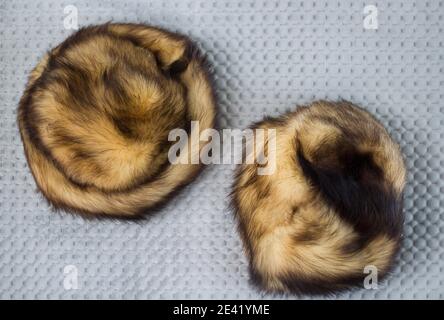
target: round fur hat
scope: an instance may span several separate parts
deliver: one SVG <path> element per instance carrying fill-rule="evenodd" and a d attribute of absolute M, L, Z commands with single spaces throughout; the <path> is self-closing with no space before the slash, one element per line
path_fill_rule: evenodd
<path fill-rule="evenodd" d="M 252 279 L 265 290 L 315 294 L 332 292 L 355 286 L 364 287 L 364 278 L 372 272 L 379 280 L 389 272 L 400 243 L 403 226 L 402 203 L 406 172 L 399 146 L 392 140 L 384 127 L 368 112 L 348 102 L 332 102 L 320 101 L 298 109 L 281 117 L 268 119 L 253 125 L 252 129 L 265 129 L 263 142 L 257 145 L 253 157 L 257 158 L 256 154 L 263 154 L 267 160 L 265 164 L 243 164 L 238 170 L 233 187 L 232 198 L 239 224 L 239 228 L 249 260 Z M 254 130 L 254 137 L 258 138 L 258 132 Z M 272 136 L 270 129 L 276 130 Z M 265 167 L 269 168 L 259 174 Z"/>
<path fill-rule="evenodd" d="M 178 164 L 171 164 L 168 158 L 168 151 L 172 143 L 168 138 L 170 130 L 181 128 L 189 132 L 190 121 L 198 121 L 200 131 L 213 127 L 215 115 L 215 101 L 205 62 L 197 50 L 186 37 L 150 26 L 131 24 L 107 24 L 81 29 L 45 55 L 32 72 L 18 110 L 18 123 L 28 163 L 39 189 L 54 207 L 91 215 L 102 215 L 134 217 L 163 202 L 177 189 L 193 179 L 201 166 L 188 161 L 204 144 L 191 147 L 191 141 L 179 156 Z"/>

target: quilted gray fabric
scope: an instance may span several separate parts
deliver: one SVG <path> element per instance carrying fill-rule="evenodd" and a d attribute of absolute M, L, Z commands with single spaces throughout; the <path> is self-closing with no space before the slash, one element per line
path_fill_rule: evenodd
<path fill-rule="evenodd" d="M 242 128 L 266 115 L 276 115 L 292 107 L 318 99 L 348 99 L 365 107 L 381 119 L 402 146 L 409 172 L 405 198 L 405 239 L 395 273 L 376 290 L 363 289 L 334 296 L 341 299 L 410 298 L 444 298 L 444 157 L 444 103 L 443 0 L 369 1 L 316 1 L 224 0 L 220 1 L 190 0 L 157 1 L 139 0 L 100 1 L 66 0 L 1 1 L 0 6 L 0 108 L 1 112 L 0 141 L 0 298 L 18 298 L 306 298 L 289 295 L 264 295 L 248 283 L 247 263 L 228 204 L 232 170 L 231 165 L 213 165 L 160 212 L 139 223 L 104 220 L 86 221 L 79 217 L 53 213 L 39 194 L 26 163 L 15 119 L 17 106 L 28 73 L 47 49 L 59 43 L 73 31 L 65 29 L 64 21 L 71 11 L 64 11 L 69 4 L 77 8 L 79 26 L 114 21 L 151 23 L 187 34 L 201 45 L 213 65 L 220 108 L 219 120 L 221 128 Z M 378 8 L 378 30 L 368 30 L 363 27 L 364 7 L 372 3 Z M 78 289 L 65 285 L 73 266 L 77 271 Z"/>

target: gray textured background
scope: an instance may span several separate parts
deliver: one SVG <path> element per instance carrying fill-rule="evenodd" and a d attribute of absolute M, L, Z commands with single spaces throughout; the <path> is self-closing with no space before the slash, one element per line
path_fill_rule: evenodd
<path fill-rule="evenodd" d="M 341 295 L 336 298 L 444 298 L 444 164 L 443 41 L 444 2 L 439 0 L 397 1 L 294 1 L 246 0 L 103 1 L 93 4 L 88 1 L 0 1 L 0 112 L 0 298 L 295 298 L 291 296 L 263 295 L 248 284 L 247 265 L 228 205 L 227 196 L 231 181 L 232 167 L 227 165 L 212 166 L 158 214 L 141 223 L 110 221 L 88 221 L 65 214 L 54 214 L 36 191 L 36 187 L 25 160 L 15 120 L 17 107 L 28 73 L 47 49 L 57 44 L 73 31 L 63 29 L 64 7 L 70 3 L 78 7 L 80 26 L 109 21 L 144 22 L 166 27 L 187 34 L 200 43 L 213 63 L 220 106 L 221 128 L 242 128 L 266 115 L 276 115 L 295 105 L 321 98 L 333 99 L 344 98 L 366 107 L 381 119 L 402 146 L 409 170 L 405 204 L 406 220 L 404 245 L 394 275 L 377 290 L 359 290 Z M 365 4 L 376 4 L 379 10 L 379 30 L 363 29 L 363 9 Z M 65 265 L 74 265 L 78 268 L 79 290 L 65 290 L 63 286 Z"/>

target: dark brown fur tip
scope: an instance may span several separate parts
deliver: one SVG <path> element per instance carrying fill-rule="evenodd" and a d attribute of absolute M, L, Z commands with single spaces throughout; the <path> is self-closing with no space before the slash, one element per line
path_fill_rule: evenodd
<path fill-rule="evenodd" d="M 197 49 L 195 44 L 191 42 L 192 41 L 187 38 L 186 39 L 186 44 L 184 52 L 182 57 L 179 59 L 173 62 L 168 68 L 168 72 L 169 72 L 171 76 L 174 76 L 181 73 L 186 70 L 190 61 L 194 58 L 195 58 L 195 52 L 198 52 L 198 49 Z"/>
<path fill-rule="evenodd" d="M 238 223 L 238 227 L 249 262 L 252 283 L 267 292 L 272 292 L 317 295 L 330 295 L 347 290 L 362 288 L 371 268 L 377 272 L 376 279 L 381 282 L 391 272 L 401 243 L 404 218 L 402 206 L 406 172 L 400 148 L 379 121 L 363 109 L 346 101 L 334 102 L 318 101 L 276 118 L 267 118 L 253 125 L 252 129 L 276 129 L 275 153 L 268 150 L 274 144 L 267 140 L 260 151 L 267 157 L 274 157 L 275 170 L 267 175 L 259 175 L 255 164 L 241 164 L 236 172 L 231 193 L 231 205 Z"/>
<path fill-rule="evenodd" d="M 156 211 L 181 189 L 195 178 L 202 168 L 200 164 L 171 164 L 168 158 L 168 151 L 173 142 L 168 141 L 169 131 L 176 129 L 186 129 L 191 121 L 199 121 L 201 131 L 214 126 L 216 102 L 207 63 L 195 45 L 188 37 L 156 27 L 139 24 L 106 23 L 102 25 L 85 27 L 70 36 L 46 55 L 33 70 L 18 107 L 18 123 L 28 163 L 40 191 L 56 210 L 61 209 L 88 217 L 104 217 L 138 219 L 147 213 Z"/>

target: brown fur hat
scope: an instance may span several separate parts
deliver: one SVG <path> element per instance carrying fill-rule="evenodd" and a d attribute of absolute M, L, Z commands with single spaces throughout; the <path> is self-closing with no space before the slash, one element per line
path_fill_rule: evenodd
<path fill-rule="evenodd" d="M 215 114 L 215 100 L 204 60 L 188 38 L 151 26 L 131 24 L 107 24 L 81 29 L 45 55 L 32 72 L 18 110 L 18 123 L 28 162 L 38 187 L 44 195 L 55 207 L 91 215 L 99 215 L 134 217 L 162 202 L 175 190 L 193 179 L 199 170 L 200 164 L 170 164 L 167 155 L 171 142 L 167 141 L 170 130 L 177 128 L 189 129 L 189 121 L 199 121 L 200 130 L 213 127 Z M 190 157 L 200 149 L 188 146 L 180 157 Z"/>
<path fill-rule="evenodd" d="M 390 270 L 400 242 L 403 225 L 402 202 L 406 171 L 399 147 L 390 137 L 385 128 L 368 112 L 348 102 L 334 102 L 319 101 L 277 118 L 265 120 L 254 125 L 253 128 L 276 129 L 275 150 L 271 150 L 267 137 L 263 144 L 263 152 L 269 155 L 275 153 L 275 171 L 269 175 L 258 175 L 258 164 L 243 164 L 238 170 L 233 187 L 232 199 L 241 234 L 249 260 L 253 280 L 266 290 L 305 293 L 328 293 L 354 286 L 363 286 L 366 266 L 375 266 L 380 280 Z"/>

